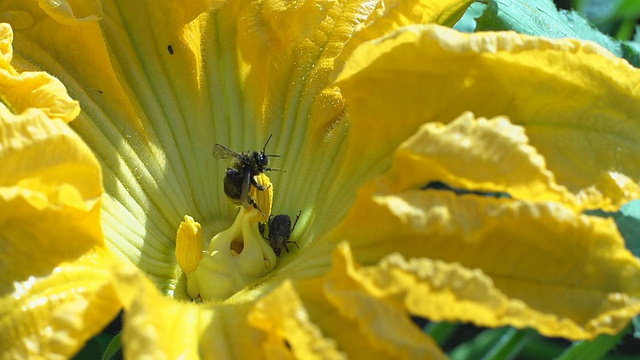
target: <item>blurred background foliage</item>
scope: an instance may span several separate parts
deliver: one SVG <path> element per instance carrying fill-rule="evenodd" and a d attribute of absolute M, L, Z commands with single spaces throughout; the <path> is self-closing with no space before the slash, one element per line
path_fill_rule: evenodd
<path fill-rule="evenodd" d="M 566 9 L 573 9 L 601 31 L 619 40 L 630 40 L 634 39 L 640 16 L 640 0 L 557 0 L 555 2 L 559 8 Z"/>

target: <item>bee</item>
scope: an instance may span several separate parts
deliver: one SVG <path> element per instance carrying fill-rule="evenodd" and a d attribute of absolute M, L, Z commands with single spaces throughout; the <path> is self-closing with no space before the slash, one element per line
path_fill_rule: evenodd
<path fill-rule="evenodd" d="M 289 250 L 286 244 L 294 244 L 299 250 L 299 247 L 296 242 L 289 240 L 292 232 L 293 232 L 301 214 L 300 210 L 292 227 L 291 225 L 291 217 L 285 214 L 275 215 L 276 216 L 271 215 L 268 220 L 268 224 L 258 223 L 259 230 L 264 239 L 268 240 L 270 245 L 277 256 L 280 256 L 281 251 L 284 247 L 288 254 Z M 268 227 L 268 236 L 265 236 L 265 227 Z"/>
<path fill-rule="evenodd" d="M 254 200 L 249 194 L 252 185 L 261 191 L 267 189 L 259 184 L 254 177 L 266 171 L 285 171 L 281 169 L 268 167 L 269 157 L 278 157 L 281 155 L 266 155 L 266 148 L 273 135 L 270 135 L 265 144 L 262 151 L 248 151 L 240 153 L 232 150 L 220 144 L 215 144 L 213 152 L 216 159 L 224 159 L 233 158 L 231 164 L 226 170 L 224 181 L 224 193 L 230 199 L 233 204 L 240 206 L 245 203 L 248 203 L 265 215 Z"/>

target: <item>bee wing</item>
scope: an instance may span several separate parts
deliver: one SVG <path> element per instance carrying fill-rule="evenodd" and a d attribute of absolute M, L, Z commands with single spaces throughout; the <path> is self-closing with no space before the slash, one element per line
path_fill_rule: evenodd
<path fill-rule="evenodd" d="M 218 159 L 225 159 L 233 157 L 237 157 L 241 155 L 240 154 L 220 144 L 215 144 L 213 151 L 214 156 Z"/>

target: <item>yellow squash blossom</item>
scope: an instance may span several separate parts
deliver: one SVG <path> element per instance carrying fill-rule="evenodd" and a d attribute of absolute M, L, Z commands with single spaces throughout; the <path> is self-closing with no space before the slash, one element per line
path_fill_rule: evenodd
<path fill-rule="evenodd" d="M 552 40 L 507 33 L 461 34 L 444 26 L 453 25 L 472 1 L 196 1 L 15 1 L 0 2 L 0 55 L 0 244 L 0 347 L 3 358 L 71 356 L 124 307 L 124 350 L 127 357 L 173 358 L 366 357 L 443 358 L 438 346 L 410 321 L 410 315 L 489 326 L 535 327 L 541 334 L 583 340 L 620 331 L 640 310 L 640 263 L 626 248 L 613 220 L 584 215 L 587 209 L 616 210 L 639 195 L 640 165 L 640 72 L 593 44 L 572 40 Z M 267 190 L 250 192 L 263 214 L 249 205 L 239 211 L 226 198 L 222 183 L 228 163 L 212 156 L 216 142 L 236 151 L 261 150 L 270 133 L 270 167 L 286 169 L 258 177 Z M 276 257 L 257 224 L 268 222 L 269 214 L 286 214 L 293 218 L 301 212 L 288 250 Z M 429 185 L 444 183 L 458 193 Z"/>

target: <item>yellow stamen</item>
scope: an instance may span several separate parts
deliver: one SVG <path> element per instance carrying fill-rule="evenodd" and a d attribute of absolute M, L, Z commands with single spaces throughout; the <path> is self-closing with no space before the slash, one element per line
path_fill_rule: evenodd
<path fill-rule="evenodd" d="M 258 222 L 266 222 L 271 212 L 271 206 L 273 195 L 273 188 L 269 178 L 265 174 L 261 174 L 255 178 L 266 190 L 257 190 L 253 185 L 250 194 L 261 211 L 255 208 L 250 204 L 243 204 L 233 224 L 227 229 L 215 235 L 210 242 L 208 248 L 204 251 L 195 249 L 195 246 L 187 251 L 198 251 L 200 256 L 197 266 L 192 273 L 188 273 L 182 264 L 176 248 L 176 254 L 179 263 L 187 275 L 187 292 L 192 299 L 200 298 L 204 300 L 227 298 L 245 287 L 250 283 L 263 276 L 273 269 L 276 264 L 276 256 L 272 249 L 259 233 Z M 177 234 L 180 238 L 180 229 Z"/>
<path fill-rule="evenodd" d="M 185 216 L 178 229 L 176 240 L 176 259 L 178 264 L 187 275 L 195 271 L 203 257 L 203 247 L 201 227 L 199 223 L 189 216 Z"/>
<path fill-rule="evenodd" d="M 258 183 L 266 189 L 264 190 L 258 190 L 255 186 L 251 186 L 249 194 L 254 200 L 264 214 L 259 221 L 263 223 L 267 221 L 271 212 L 272 203 L 273 197 L 273 187 L 271 182 L 268 176 L 262 173 L 255 177 Z M 245 212 L 251 209 L 252 205 L 245 203 L 243 207 Z"/>

